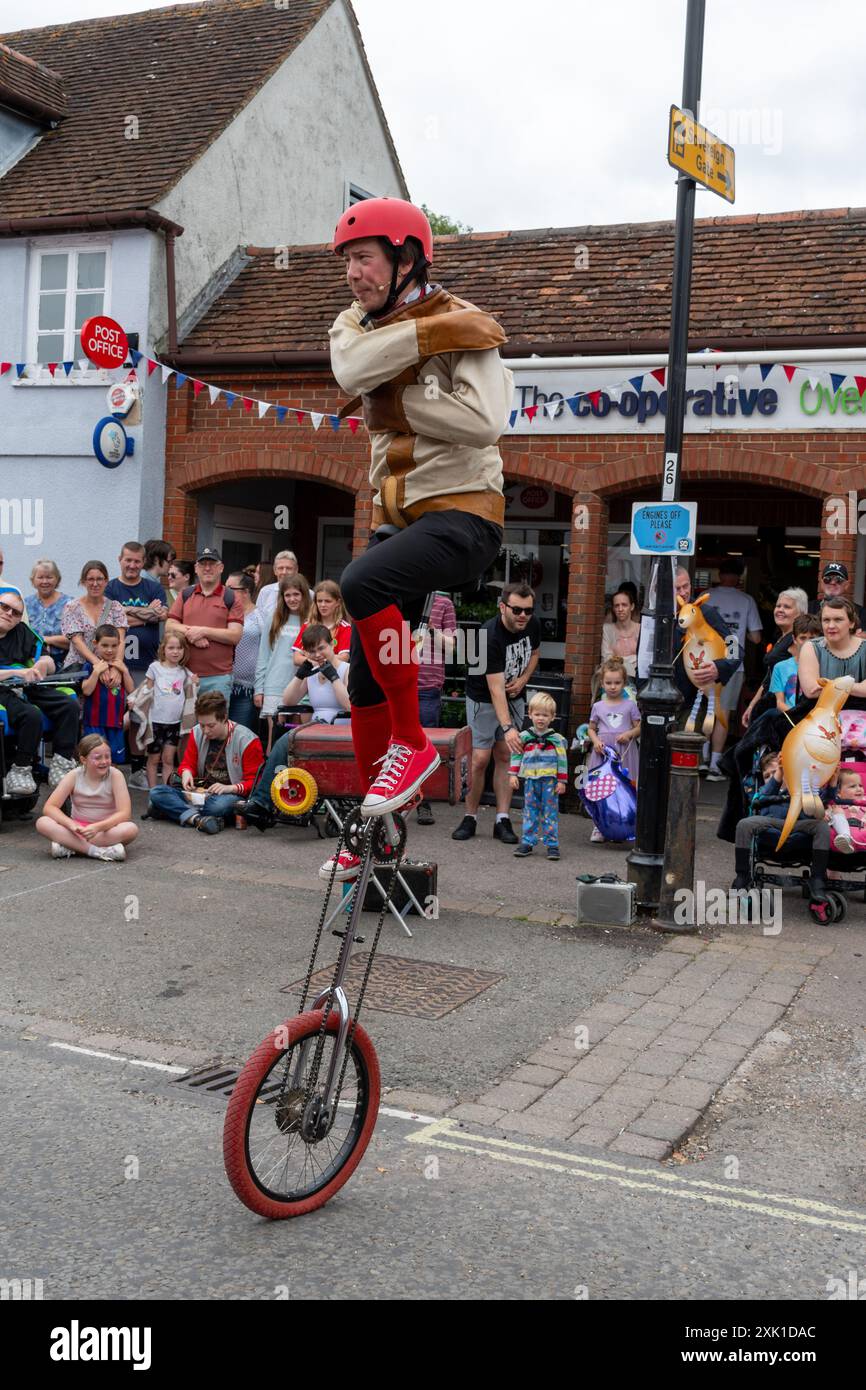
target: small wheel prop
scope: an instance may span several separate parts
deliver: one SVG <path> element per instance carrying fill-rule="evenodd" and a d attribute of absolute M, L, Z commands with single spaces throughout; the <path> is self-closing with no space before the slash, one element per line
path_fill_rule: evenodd
<path fill-rule="evenodd" d="M 270 792 L 273 805 L 281 813 L 292 816 L 299 816 L 310 810 L 318 799 L 318 789 L 314 778 L 306 770 L 295 767 L 288 767 L 278 772 L 272 782 Z"/>

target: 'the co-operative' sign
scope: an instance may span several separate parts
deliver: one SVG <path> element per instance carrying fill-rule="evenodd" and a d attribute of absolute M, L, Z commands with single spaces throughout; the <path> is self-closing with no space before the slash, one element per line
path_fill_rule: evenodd
<path fill-rule="evenodd" d="M 96 366 L 102 368 L 111 368 L 122 367 L 128 354 L 128 341 L 124 329 L 113 319 L 103 316 L 97 316 L 86 320 L 80 331 L 82 349 L 87 358 Z"/>

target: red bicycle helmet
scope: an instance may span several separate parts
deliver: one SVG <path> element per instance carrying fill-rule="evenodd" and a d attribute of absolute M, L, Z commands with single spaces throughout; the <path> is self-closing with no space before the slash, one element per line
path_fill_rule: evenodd
<path fill-rule="evenodd" d="M 430 223 L 421 209 L 407 201 L 397 198 L 384 197 L 363 200 L 353 205 L 344 212 L 335 229 L 333 249 L 339 255 L 344 246 L 354 240 L 371 237 L 384 237 L 396 248 L 403 246 L 408 237 L 414 237 L 420 243 L 426 264 L 433 264 L 433 237 Z"/>

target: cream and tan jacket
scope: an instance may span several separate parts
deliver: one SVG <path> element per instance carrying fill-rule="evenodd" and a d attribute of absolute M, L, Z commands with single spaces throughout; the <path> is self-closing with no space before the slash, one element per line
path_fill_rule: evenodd
<path fill-rule="evenodd" d="M 504 519 L 503 474 L 498 444 L 512 407 L 513 376 L 501 361 L 498 349 L 507 340 L 503 329 L 492 317 L 436 286 L 426 296 L 363 328 L 364 311 L 357 302 L 340 314 L 329 332 L 333 375 L 346 392 L 359 397 L 371 441 L 370 483 L 375 488 L 373 526 L 387 522 L 404 527 L 428 510 L 464 510 L 502 526 Z M 353 399 L 341 414 L 353 413 L 359 402 Z"/>

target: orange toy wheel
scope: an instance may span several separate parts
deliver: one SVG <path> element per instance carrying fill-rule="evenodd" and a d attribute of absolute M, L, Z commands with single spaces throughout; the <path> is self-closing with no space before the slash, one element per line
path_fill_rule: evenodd
<path fill-rule="evenodd" d="M 318 799 L 318 789 L 314 778 L 304 769 L 289 767 L 277 773 L 271 785 L 271 800 L 276 809 L 284 814 L 293 815 L 300 815 L 310 810 Z"/>

